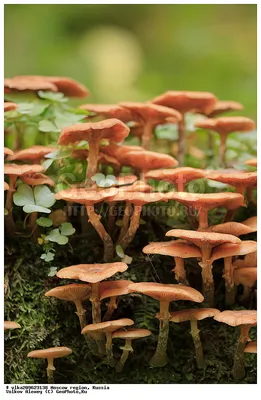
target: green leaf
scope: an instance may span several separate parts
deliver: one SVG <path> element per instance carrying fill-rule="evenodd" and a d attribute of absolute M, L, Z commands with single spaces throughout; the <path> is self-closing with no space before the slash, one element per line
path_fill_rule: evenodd
<path fill-rule="evenodd" d="M 66 222 L 62 224 L 60 228 L 61 234 L 62 235 L 68 236 L 74 234 L 76 230 L 75 229 L 72 225 L 71 223 L 67 222 Z"/>
<path fill-rule="evenodd" d="M 68 243 L 68 237 L 64 236 L 65 235 L 60 235 L 58 238 L 57 244 L 58 243 L 60 245 L 64 245 Z"/>
<path fill-rule="evenodd" d="M 54 160 L 50 159 L 47 160 L 42 163 L 42 165 L 45 171 L 46 170 L 52 165 L 52 164 Z"/>
<path fill-rule="evenodd" d="M 65 97 L 63 93 L 59 92 L 43 91 L 39 90 L 38 93 L 39 97 L 43 99 L 48 100 L 51 102 L 58 102 L 63 103 L 68 101 L 68 98 Z"/>
<path fill-rule="evenodd" d="M 60 132 L 60 128 L 59 130 L 54 123 L 48 120 L 41 120 L 39 123 L 39 130 L 42 132 Z"/>
<path fill-rule="evenodd" d="M 116 253 L 120 258 L 124 258 L 125 254 L 121 246 L 119 245 L 117 245 L 116 248 Z"/>
<path fill-rule="evenodd" d="M 35 212 L 48 213 L 46 214 L 52 213 L 50 212 L 52 211 L 47 208 L 41 206 L 30 204 L 28 204 L 23 207 L 23 211 L 26 213 L 31 213 Z"/>
<path fill-rule="evenodd" d="M 58 229 L 53 229 L 45 238 L 45 239 L 59 244 L 62 245 L 66 244 L 68 242 L 68 238 L 60 233 L 59 229 L 57 228 Z"/>
<path fill-rule="evenodd" d="M 43 207 L 49 208 L 49 207 L 53 206 L 56 201 L 54 195 L 48 187 L 44 185 L 40 185 L 35 187 L 34 192 L 35 201 L 36 205 Z"/>
<path fill-rule="evenodd" d="M 57 272 L 57 267 L 51 267 L 49 271 L 48 276 L 51 277 L 55 276 Z"/>
<path fill-rule="evenodd" d="M 51 227 L 53 224 L 52 220 L 49 218 L 41 217 L 37 219 L 36 222 L 39 226 L 44 227 Z"/>
<path fill-rule="evenodd" d="M 4 210 L 4 215 L 8 215 L 8 211 L 5 207 Z"/>
<path fill-rule="evenodd" d="M 34 196 L 32 188 L 28 185 L 24 184 L 22 184 L 18 186 L 17 190 L 14 194 L 13 199 L 15 205 L 19 206 L 30 205 L 30 204 L 33 205 L 35 204 Z"/>
<path fill-rule="evenodd" d="M 20 113 L 21 114 L 30 115 L 31 117 L 35 117 L 41 115 L 48 106 L 47 104 L 31 103 L 27 102 L 29 103 L 20 103 L 16 111 Z"/>
<path fill-rule="evenodd" d="M 101 173 L 97 173 L 91 177 L 91 179 L 92 181 L 97 183 L 97 185 L 100 181 L 105 179 L 105 175 Z"/>
<path fill-rule="evenodd" d="M 45 260 L 45 262 L 48 262 L 53 261 L 55 255 L 53 254 L 55 253 L 49 252 L 46 254 L 45 253 L 40 256 L 41 259 Z"/>

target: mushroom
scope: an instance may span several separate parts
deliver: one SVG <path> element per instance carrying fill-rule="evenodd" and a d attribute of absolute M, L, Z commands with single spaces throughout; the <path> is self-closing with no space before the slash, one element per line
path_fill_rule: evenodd
<path fill-rule="evenodd" d="M 7 159 L 9 161 L 22 161 L 31 162 L 35 164 L 40 164 L 47 154 L 57 151 L 57 148 L 53 146 L 47 146 L 35 145 L 35 146 L 17 151 L 12 154 L 9 155 Z"/>
<path fill-rule="evenodd" d="M 220 258 L 224 258 L 224 268 L 223 277 L 225 281 L 226 292 L 225 295 L 225 301 L 227 305 L 233 305 L 235 301 L 235 294 L 234 269 L 232 257 L 235 256 L 239 256 L 244 255 L 255 252 L 257 249 L 257 243 L 254 241 L 243 241 L 238 244 L 227 243 L 221 244 L 213 249 L 211 257 L 211 263 Z"/>
<path fill-rule="evenodd" d="M 257 353 L 257 341 L 252 341 L 250 342 L 249 342 L 246 346 L 244 350 L 245 353 Z"/>
<path fill-rule="evenodd" d="M 144 247 L 142 251 L 146 254 L 159 254 L 174 257 L 175 265 L 172 271 L 174 272 L 175 278 L 178 282 L 190 286 L 187 280 L 186 273 L 184 266 L 184 258 L 201 258 L 201 253 L 199 248 L 185 242 L 180 242 L 176 240 L 176 241 L 163 242 L 151 243 Z"/>
<path fill-rule="evenodd" d="M 167 123 L 169 119 L 170 120 L 175 123 L 176 123 L 182 119 L 181 114 L 177 111 L 170 108 L 150 103 L 126 102 L 122 102 L 119 104 L 127 109 L 133 114 L 139 117 L 134 119 L 142 122 L 143 126 L 142 143 L 142 147 L 147 150 L 149 149 L 152 135 L 153 129 L 156 125 Z"/>
<path fill-rule="evenodd" d="M 185 192 L 185 185 L 189 182 L 196 179 L 200 179 L 205 177 L 205 171 L 199 169 L 188 167 L 183 167 L 179 168 L 173 169 L 149 170 L 145 175 L 146 179 L 152 178 L 150 179 L 160 180 L 164 181 L 169 182 L 176 186 L 176 190 L 179 192 Z"/>
<path fill-rule="evenodd" d="M 115 118 L 120 120 L 125 123 L 133 120 L 134 116 L 131 112 L 131 111 L 117 104 L 84 104 L 79 107 L 79 108 L 90 112 L 92 114 L 87 116 L 88 119 L 90 119 L 97 116 L 101 117 L 102 119 Z"/>
<path fill-rule="evenodd" d="M 249 337 L 249 331 L 251 327 L 257 325 L 257 312 L 254 310 L 243 310 L 237 311 L 236 309 L 232 311 L 224 311 L 216 315 L 214 318 L 217 321 L 222 322 L 234 327 L 239 326 L 240 328 L 240 334 L 234 356 L 234 364 L 232 370 L 232 374 L 234 378 L 238 380 L 243 379 L 245 375 L 244 360 L 244 350 Z"/>
<path fill-rule="evenodd" d="M 257 167 L 257 158 L 252 158 L 244 162 L 244 164 L 254 167 Z"/>
<path fill-rule="evenodd" d="M 245 259 L 236 259 L 233 263 L 234 267 L 242 268 L 247 267 L 257 267 L 257 251 L 255 251 L 255 252 L 247 254 L 246 255 L 244 258 Z"/>
<path fill-rule="evenodd" d="M 83 204 L 86 208 L 89 219 L 89 221 L 93 226 L 96 231 L 103 242 L 104 246 L 104 261 L 108 261 L 113 258 L 114 248 L 113 241 L 100 220 L 102 215 L 96 214 L 94 207 L 95 204 L 108 199 L 113 198 L 118 189 L 114 188 L 111 188 L 103 190 L 93 190 L 81 188 L 72 188 L 56 193 L 55 198 L 59 200 L 62 199 L 69 202 Z"/>
<path fill-rule="evenodd" d="M 203 120 L 195 122 L 195 127 L 211 130 L 216 132 L 220 135 L 219 158 L 219 162 L 221 166 L 225 165 L 226 141 L 229 134 L 233 132 L 247 132 L 252 131 L 255 127 L 254 121 L 248 118 L 244 117 L 237 116 L 235 117 L 222 117 L 214 119 L 210 118 Z"/>
<path fill-rule="evenodd" d="M 212 232 L 223 233 L 231 234 L 235 236 L 239 236 L 244 235 L 258 231 L 257 230 L 257 217 L 252 217 L 242 222 L 227 222 L 213 226 L 208 227 L 208 231 Z"/>
<path fill-rule="evenodd" d="M 123 351 L 120 359 L 116 365 L 116 372 L 121 372 L 123 369 L 129 355 L 129 353 L 134 351 L 132 345 L 132 340 L 147 337 L 151 335 L 151 331 L 147 329 L 130 328 L 127 330 L 120 330 L 113 332 L 112 337 L 113 340 L 115 338 L 120 339 L 124 339 L 125 343 L 123 347 L 120 347 Z"/>
<path fill-rule="evenodd" d="M 53 372 L 55 371 L 55 368 L 53 364 L 54 360 L 54 359 L 63 357 L 71 354 L 72 352 L 71 348 L 65 347 L 52 347 L 54 348 L 50 348 L 39 350 L 35 350 L 28 353 L 27 357 L 34 358 L 40 358 L 47 359 L 48 363 L 47 370 L 48 384 L 53 384 L 54 382 Z"/>
<path fill-rule="evenodd" d="M 214 284 L 212 270 L 212 249 L 217 246 L 224 243 L 234 243 L 236 244 L 241 242 L 241 240 L 233 235 L 213 233 L 211 232 L 202 232 L 186 230 L 176 229 L 172 229 L 166 233 L 166 236 L 176 237 L 187 241 L 191 243 L 199 248 L 201 252 L 201 262 L 199 262 L 200 267 L 202 272 L 202 288 L 205 300 L 205 304 L 211 307 L 214 303 Z"/>
<path fill-rule="evenodd" d="M 21 328 L 20 324 L 17 323 L 12 321 L 4 321 L 4 330 L 14 329 L 18 329 Z"/>
<path fill-rule="evenodd" d="M 158 340 L 156 351 L 153 356 L 150 362 L 150 365 L 156 367 L 160 367 L 167 364 L 167 354 L 166 354 L 169 330 L 169 320 L 171 316 L 169 312 L 169 304 L 171 301 L 188 300 L 200 303 L 205 299 L 200 292 L 192 288 L 181 285 L 175 285 L 145 282 L 135 283 L 129 286 L 130 292 L 136 292 L 144 294 L 153 298 L 160 302 L 160 311 L 157 317 L 160 321 Z"/>
<path fill-rule="evenodd" d="M 206 231 L 208 227 L 208 211 L 214 209 L 218 207 L 224 207 L 228 209 L 228 210 L 237 208 L 244 205 L 244 199 L 242 195 L 237 193 L 231 193 L 227 192 L 221 193 L 210 193 L 202 194 L 182 192 L 170 192 L 165 195 L 167 200 L 175 200 L 187 206 L 192 206 L 198 213 L 199 224 L 198 231 Z"/>
<path fill-rule="evenodd" d="M 212 93 L 206 92 L 180 91 L 168 91 L 163 94 L 153 99 L 152 103 L 161 105 L 173 108 L 177 110 L 182 114 L 182 118 L 179 122 L 178 126 L 179 130 L 178 149 L 178 162 L 182 165 L 184 161 L 186 140 L 185 118 L 184 117 L 185 113 L 189 112 L 204 113 L 211 112 L 216 104 L 217 99 Z"/>
<path fill-rule="evenodd" d="M 59 286 L 52 289 L 45 293 L 45 296 L 49 297 L 53 297 L 57 298 L 61 300 L 70 301 L 74 302 L 76 309 L 76 313 L 79 319 L 81 330 L 86 326 L 86 317 L 85 315 L 86 311 L 83 306 L 82 301 L 89 298 L 91 294 L 91 286 L 87 284 L 68 284 L 70 285 Z"/>
<path fill-rule="evenodd" d="M 118 297 L 129 293 L 128 288 L 129 285 L 133 283 L 132 281 L 128 280 L 117 280 L 115 281 L 107 281 L 101 282 L 99 289 L 99 294 L 100 300 L 102 300 L 106 298 L 109 298 L 109 302 L 106 304 L 107 308 L 107 310 L 103 318 L 103 321 L 109 321 L 115 309 L 116 310 L 117 309 Z"/>
<path fill-rule="evenodd" d="M 202 308 L 200 309 L 187 309 L 179 311 L 173 312 L 172 311 L 170 321 L 173 322 L 178 323 L 186 321 L 190 321 L 191 333 L 193 340 L 195 348 L 197 367 L 202 370 L 205 366 L 205 364 L 203 352 L 202 345 L 199 333 L 201 332 L 198 329 L 198 321 L 207 318 L 213 317 L 221 312 L 217 309 L 213 308 Z"/>
<path fill-rule="evenodd" d="M 86 184 L 89 188 L 92 184 L 91 178 L 97 171 L 98 159 L 100 142 L 104 139 L 107 139 L 114 142 L 121 142 L 127 137 L 129 133 L 129 129 L 124 123 L 117 119 L 108 119 L 103 121 L 90 123 L 80 123 L 64 128 L 61 133 L 59 139 L 58 144 L 64 146 L 82 141 L 83 140 L 88 141 L 89 145 L 88 165 L 86 173 Z"/>
<path fill-rule="evenodd" d="M 6 147 L 4 147 L 4 156 L 13 155 L 14 154 L 12 150 Z"/>
<path fill-rule="evenodd" d="M 84 334 L 94 335 L 94 337 L 95 337 L 97 333 L 105 333 L 106 337 L 106 350 L 107 362 L 112 368 L 114 365 L 114 361 L 112 347 L 112 333 L 120 328 L 127 326 L 130 326 L 134 324 L 134 321 L 130 319 L 126 318 L 122 318 L 122 319 L 91 324 L 87 325 L 82 331 L 81 333 Z"/>
<path fill-rule="evenodd" d="M 56 86 L 52 83 L 44 80 L 45 79 L 31 79 L 31 77 L 27 76 L 22 76 L 24 77 L 5 78 L 4 81 L 4 92 L 7 93 L 21 91 L 30 91 L 37 92 L 41 90 L 44 91 L 48 91 L 57 92 L 58 90 Z"/>
<path fill-rule="evenodd" d="M 237 285 L 242 284 L 244 288 L 243 296 L 241 297 L 241 301 L 243 301 L 248 300 L 252 289 L 254 286 L 257 280 L 257 268 L 253 267 L 246 267 L 242 268 L 237 268 L 233 269 L 234 275 L 233 274 L 235 285 Z"/>
<path fill-rule="evenodd" d="M 7 194 L 5 208 L 7 209 L 8 213 L 5 218 L 6 220 L 6 224 L 7 232 L 11 235 L 15 230 L 15 225 L 13 219 L 12 213 L 13 199 L 13 195 L 15 191 L 16 182 L 18 177 L 32 172 L 38 173 L 43 171 L 45 169 L 40 165 L 33 164 L 31 165 L 4 164 L 4 174 L 9 176 L 9 188 Z"/>
<path fill-rule="evenodd" d="M 232 111 L 239 111 L 244 109 L 244 107 L 242 104 L 235 101 L 222 101 L 218 100 L 215 104 L 214 107 L 211 112 L 207 113 L 205 113 L 209 118 L 213 118 L 221 114 Z"/>
<path fill-rule="evenodd" d="M 98 156 L 98 165 L 108 165 L 112 167 L 114 171 L 114 174 L 117 174 L 120 170 L 121 165 L 120 165 L 119 161 L 115 158 L 106 154 L 100 152 Z M 89 151 L 85 149 L 76 149 L 78 150 L 73 150 L 71 154 L 72 157 L 75 158 L 82 160 L 84 160 L 88 159 L 89 153 Z"/>
<path fill-rule="evenodd" d="M 15 110 L 18 106 L 16 103 L 12 102 L 4 102 L 4 112 L 11 111 Z"/>
<path fill-rule="evenodd" d="M 4 191 L 9 190 L 9 186 L 8 183 L 4 182 Z"/>

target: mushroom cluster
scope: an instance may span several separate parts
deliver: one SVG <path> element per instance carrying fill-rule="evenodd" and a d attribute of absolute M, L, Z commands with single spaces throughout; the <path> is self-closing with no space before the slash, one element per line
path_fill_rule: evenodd
<path fill-rule="evenodd" d="M 231 133 L 252 131 L 256 125 L 251 119 L 239 116 L 222 116 L 227 112 L 243 110 L 243 106 L 235 101 L 219 101 L 214 94 L 207 92 L 169 91 L 146 102 L 121 102 L 117 104 L 82 104 L 74 113 L 70 107 L 61 106 L 68 100 L 64 96 L 82 98 L 88 96 L 88 90 L 78 82 L 66 77 L 18 76 L 5 81 L 6 146 L 4 150 L 5 158 L 5 226 L 7 238 L 25 235 L 45 251 L 40 258 L 48 263 L 54 259 L 58 246 L 66 246 L 72 234 L 71 248 L 75 248 L 74 259 L 70 266 L 70 251 L 65 248 L 58 262 L 63 267 L 51 275 L 61 279 L 62 284 L 47 291 L 44 296 L 74 303 L 80 327 L 79 331 L 85 338 L 89 353 L 96 359 L 103 359 L 120 374 L 133 350 L 132 343 L 133 339 L 152 340 L 157 336 L 149 363 L 152 367 L 163 367 L 175 356 L 168 349 L 169 331 L 177 329 L 177 323 L 189 321 L 195 349 L 195 358 L 198 369 L 208 368 L 197 323 L 211 317 L 216 321 L 240 327 L 240 334 L 236 348 L 232 375 L 234 379 L 244 379 L 244 352 L 255 352 L 255 342 L 249 342 L 248 332 L 256 323 L 256 311 L 251 308 L 249 300 L 256 290 L 257 272 L 257 247 L 256 238 L 257 224 L 255 194 L 257 185 L 256 158 L 245 159 L 243 165 L 230 165 L 226 156 L 227 137 Z M 187 112 L 194 117 L 195 137 L 199 129 L 218 133 L 220 137 L 219 154 L 219 170 L 214 170 L 212 165 L 195 168 L 190 165 L 187 156 L 188 145 Z M 125 315 L 119 306 L 126 297 L 133 308 L 135 301 L 145 304 L 144 295 L 153 299 L 155 310 L 159 301 L 159 311 L 156 315 L 158 334 L 143 326 L 135 326 L 133 314 Z M 152 263 L 154 255 L 163 263 L 170 257 L 174 258 L 173 267 L 174 277 L 164 281 L 147 281 L 147 273 L 136 277 L 134 264 L 137 258 L 142 258 L 144 264 Z M 157 152 L 157 139 L 154 133 L 158 127 L 167 124 L 175 125 L 178 133 L 177 150 L 175 155 Z M 49 383 L 53 383 L 53 359 L 72 354 L 69 347 L 53 347 L 45 349 L 33 349 L 27 357 L 46 358 L 48 362 L 47 373 Z M 19 147 L 16 139 L 27 134 L 26 116 L 30 113 L 41 139 L 29 147 Z M 159 215 L 166 240 L 150 233 L 151 220 L 157 226 L 153 210 Z M 73 242 L 74 237 L 93 251 L 87 259 L 82 260 L 77 253 L 77 242 Z M 9 102 L 11 93 L 34 94 L 30 103 Z M 5 329 L 21 328 L 17 323 L 5 322 Z M 13 126 L 20 134 L 9 145 Z M 121 354 L 116 344 L 125 339 Z M 177 219 L 180 211 L 185 215 L 183 223 Z M 168 218 L 172 207 L 176 218 Z M 61 102 L 58 112 L 54 103 Z M 146 238 L 139 241 L 141 234 Z M 241 310 L 234 309 L 240 304 Z"/>

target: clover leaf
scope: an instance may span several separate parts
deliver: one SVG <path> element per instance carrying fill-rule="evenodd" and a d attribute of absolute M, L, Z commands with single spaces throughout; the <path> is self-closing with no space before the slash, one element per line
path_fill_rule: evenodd
<path fill-rule="evenodd" d="M 75 229 L 72 225 L 71 223 L 66 222 L 62 224 L 61 223 L 60 231 L 61 229 L 61 234 L 67 236 L 74 234 L 76 230 Z"/>
<path fill-rule="evenodd" d="M 51 227 L 53 225 L 53 221 L 49 218 L 41 217 L 37 219 L 36 222 L 39 225 L 37 226 L 46 227 Z"/>
<path fill-rule="evenodd" d="M 49 271 L 48 276 L 51 277 L 55 276 L 57 272 L 57 267 L 51 267 Z"/>
<path fill-rule="evenodd" d="M 55 253 L 49 252 L 45 254 L 44 252 L 40 257 L 40 258 L 46 262 L 54 261 L 53 260 L 55 255 L 53 254 Z"/>
<path fill-rule="evenodd" d="M 121 245 L 117 245 L 115 251 L 116 249 L 116 253 L 120 258 L 124 258 L 125 254 L 123 248 L 122 249 Z"/>
<path fill-rule="evenodd" d="M 41 120 L 39 123 L 39 130 L 42 132 L 60 132 L 60 130 L 52 121 L 46 120 Z"/>
<path fill-rule="evenodd" d="M 98 173 L 91 177 L 92 182 L 93 181 L 97 183 L 96 184 L 100 187 L 104 187 L 102 188 L 109 187 L 110 187 L 117 184 L 118 183 L 114 175 L 109 175 L 105 176 L 105 175 L 101 173 Z"/>
<path fill-rule="evenodd" d="M 5 216 L 8 215 L 8 211 L 5 207 L 4 209 L 4 214 Z"/>
<path fill-rule="evenodd" d="M 51 102 L 54 102 L 63 103 L 68 101 L 68 98 L 65 97 L 63 93 L 59 92 L 43 91 L 39 90 L 38 93 L 39 97 L 43 99 L 48 100 Z"/>
<path fill-rule="evenodd" d="M 15 205 L 23 207 L 23 211 L 26 213 L 40 212 L 45 213 L 50 213 L 49 207 L 50 207 L 56 202 L 54 195 L 47 186 L 43 185 L 37 186 L 33 189 L 28 185 L 22 184 L 18 186 L 17 190 L 14 195 L 13 200 Z"/>
<path fill-rule="evenodd" d="M 68 243 L 68 238 L 66 236 L 62 235 L 61 234 L 58 228 L 54 229 L 45 237 L 48 241 L 54 242 L 60 245 L 66 245 L 64 244 Z"/>

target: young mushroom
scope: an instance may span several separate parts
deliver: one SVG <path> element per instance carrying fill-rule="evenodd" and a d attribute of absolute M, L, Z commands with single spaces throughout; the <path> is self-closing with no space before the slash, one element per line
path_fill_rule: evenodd
<path fill-rule="evenodd" d="M 204 358 L 202 345 L 199 333 L 201 332 L 198 329 L 198 321 L 207 318 L 213 317 L 221 312 L 217 309 L 213 308 L 202 308 L 200 309 L 187 309 L 179 311 L 173 312 L 171 314 L 170 322 L 180 323 L 181 322 L 190 321 L 191 330 L 190 332 L 192 336 L 195 348 L 197 367 L 202 370 L 205 366 L 205 362 Z"/>
<path fill-rule="evenodd" d="M 189 112 L 202 113 L 207 113 L 212 111 L 216 103 L 217 99 L 212 93 L 206 92 L 180 91 L 168 91 L 163 94 L 159 96 L 152 100 L 152 103 L 161 105 L 169 107 L 179 111 L 182 115 L 182 119 L 179 121 L 178 128 L 179 135 L 178 144 L 178 159 L 181 166 L 184 162 L 184 158 L 186 150 L 185 148 L 186 144 L 186 138 L 185 117 L 185 113 Z"/>
<path fill-rule="evenodd" d="M 241 302 L 249 300 L 249 297 L 251 293 L 252 288 L 254 287 L 257 280 L 257 268 L 253 267 L 245 267 L 243 268 L 234 268 L 234 276 L 233 274 L 235 285 L 238 285 L 242 284 L 244 288 L 243 296 L 242 294 L 241 298 Z"/>
<path fill-rule="evenodd" d="M 151 335 L 151 331 L 147 329 L 131 328 L 130 328 L 126 330 L 121 330 L 115 331 L 112 335 L 112 339 L 116 338 L 119 339 L 124 339 L 125 343 L 123 347 L 119 347 L 123 351 L 120 359 L 116 365 L 116 372 L 120 372 L 122 371 L 127 360 L 130 352 L 133 352 L 132 341 L 141 338 L 147 337 Z"/>
<path fill-rule="evenodd" d="M 11 111 L 15 110 L 18 106 L 16 103 L 12 102 L 4 102 L 4 112 Z"/>
<path fill-rule="evenodd" d="M 126 326 L 130 326 L 134 324 L 134 321 L 130 319 L 126 318 L 122 318 L 122 319 L 91 324 L 87 325 L 82 331 L 81 333 L 84 334 L 94 335 L 94 337 L 99 333 L 105 333 L 106 339 L 106 350 L 107 362 L 109 366 L 114 367 L 115 363 L 113 356 L 112 345 L 112 333 L 120 328 L 122 328 Z"/>
<path fill-rule="evenodd" d="M 245 353 L 257 353 L 257 341 L 252 341 L 250 342 L 249 342 L 246 346 L 244 350 Z"/>
<path fill-rule="evenodd" d="M 252 158 L 244 162 L 244 164 L 254 167 L 257 167 L 257 158 Z"/>
<path fill-rule="evenodd" d="M 186 272 L 184 266 L 184 259 L 189 258 L 201 258 L 201 252 L 199 248 L 195 246 L 188 243 L 176 240 L 176 241 L 163 242 L 159 242 L 151 243 L 144 247 L 142 251 L 146 254 L 159 254 L 174 257 L 175 266 L 172 271 L 175 275 L 176 282 L 189 286 L 189 283 L 186 276 Z"/>
<path fill-rule="evenodd" d="M 175 285 L 145 282 L 135 283 L 129 286 L 130 292 L 141 293 L 151 297 L 159 301 L 160 303 L 160 311 L 157 317 L 160 322 L 158 340 L 156 350 L 149 364 L 154 367 L 160 367 L 167 364 L 167 352 L 166 354 L 169 331 L 169 320 L 171 316 L 169 312 L 169 305 L 171 301 L 188 300 L 200 303 L 205 299 L 200 292 L 192 288 L 181 285 Z"/>
<path fill-rule="evenodd" d="M 248 235 L 246 234 L 252 233 L 257 231 L 257 217 L 252 217 L 242 222 L 236 222 L 232 221 L 208 227 L 208 231 L 212 232 L 221 233 L 231 234 L 235 236 Z"/>
<path fill-rule="evenodd" d="M 235 379 L 239 380 L 243 379 L 245 375 L 244 360 L 244 350 L 249 338 L 249 332 L 251 327 L 257 325 L 257 312 L 254 310 L 241 310 L 239 311 L 235 310 L 233 311 L 224 311 L 216 315 L 214 318 L 217 321 L 222 322 L 234 327 L 240 326 L 240 334 L 238 340 L 237 345 L 234 356 L 234 362 L 232 370 L 232 375 Z"/>
<path fill-rule="evenodd" d="M 205 304 L 210 307 L 214 305 L 214 283 L 212 271 L 212 261 L 211 257 L 213 249 L 217 246 L 224 243 L 234 243 L 236 244 L 241 242 L 241 240 L 233 235 L 213 233 L 211 232 L 201 232 L 188 230 L 172 229 L 166 233 L 166 236 L 177 237 L 175 238 L 183 239 L 196 246 L 200 249 L 201 253 L 201 261 L 199 264 L 201 268 L 202 278 L 202 288 L 205 300 Z"/>
<path fill-rule="evenodd" d="M 223 101 L 218 100 L 215 104 L 214 107 L 211 112 L 207 113 L 204 114 L 208 116 L 208 118 L 213 118 L 225 113 L 233 111 L 239 111 L 244 109 L 244 107 L 242 104 L 235 101 L 227 101 L 221 100 Z"/>
<path fill-rule="evenodd" d="M 14 329 L 18 329 L 21 328 L 20 324 L 17 323 L 12 321 L 4 321 L 4 330 Z"/>
<path fill-rule="evenodd" d="M 39 350 L 35 350 L 28 353 L 27 357 L 34 358 L 38 358 L 47 359 L 48 362 L 47 371 L 48 384 L 53 384 L 54 382 L 54 378 L 53 373 L 55 370 L 54 364 L 53 366 L 54 359 L 63 357 L 71 354 L 72 352 L 71 348 L 65 347 L 52 347 L 54 348 L 50 348 Z"/>
<path fill-rule="evenodd" d="M 117 280 L 115 281 L 105 281 L 100 283 L 99 292 L 100 301 L 101 300 L 108 298 L 109 298 L 109 302 L 107 304 L 106 302 L 107 310 L 103 317 L 103 321 L 109 321 L 114 311 L 117 309 L 118 297 L 124 295 L 128 294 L 129 292 L 128 288 L 130 284 L 134 283 L 133 282 L 129 280 Z"/>
<path fill-rule="evenodd" d="M 214 119 L 210 118 L 203 120 L 195 122 L 195 127 L 206 129 L 216 132 L 220 135 L 219 158 L 220 167 L 225 165 L 226 144 L 227 137 L 230 133 L 237 132 L 247 132 L 252 131 L 255 127 L 254 121 L 248 118 L 244 117 L 237 116 L 235 117 L 222 117 Z"/>
<path fill-rule="evenodd" d="M 14 154 L 14 152 L 10 149 L 8 147 L 4 147 L 4 156 L 10 156 Z"/>
<path fill-rule="evenodd" d="M 86 186 L 91 188 L 92 182 L 91 178 L 95 175 L 97 171 L 100 142 L 104 139 L 107 139 L 113 142 L 121 142 L 129 135 L 129 128 L 124 123 L 117 119 L 108 119 L 99 122 L 87 123 L 80 123 L 64 128 L 61 133 L 59 139 L 58 144 L 62 146 L 66 146 L 85 140 L 89 143 L 88 161 L 88 166 L 86 172 Z"/>
<path fill-rule="evenodd" d="M 105 119 L 114 118 L 118 119 L 125 123 L 133 120 L 135 117 L 131 112 L 131 111 L 117 104 L 85 104 L 78 107 L 91 113 L 92 114 L 87 116 L 88 120 L 96 117 L 100 117 L 101 119 Z"/>
<path fill-rule="evenodd" d="M 139 117 L 134 119 L 141 122 L 143 126 L 142 142 L 142 146 L 145 150 L 149 150 L 154 127 L 157 125 L 163 124 L 169 122 L 169 120 L 174 123 L 179 122 L 182 118 L 181 114 L 177 111 L 170 108 L 150 103 L 126 102 L 121 102 L 120 105 L 129 110 L 133 114 Z"/>

